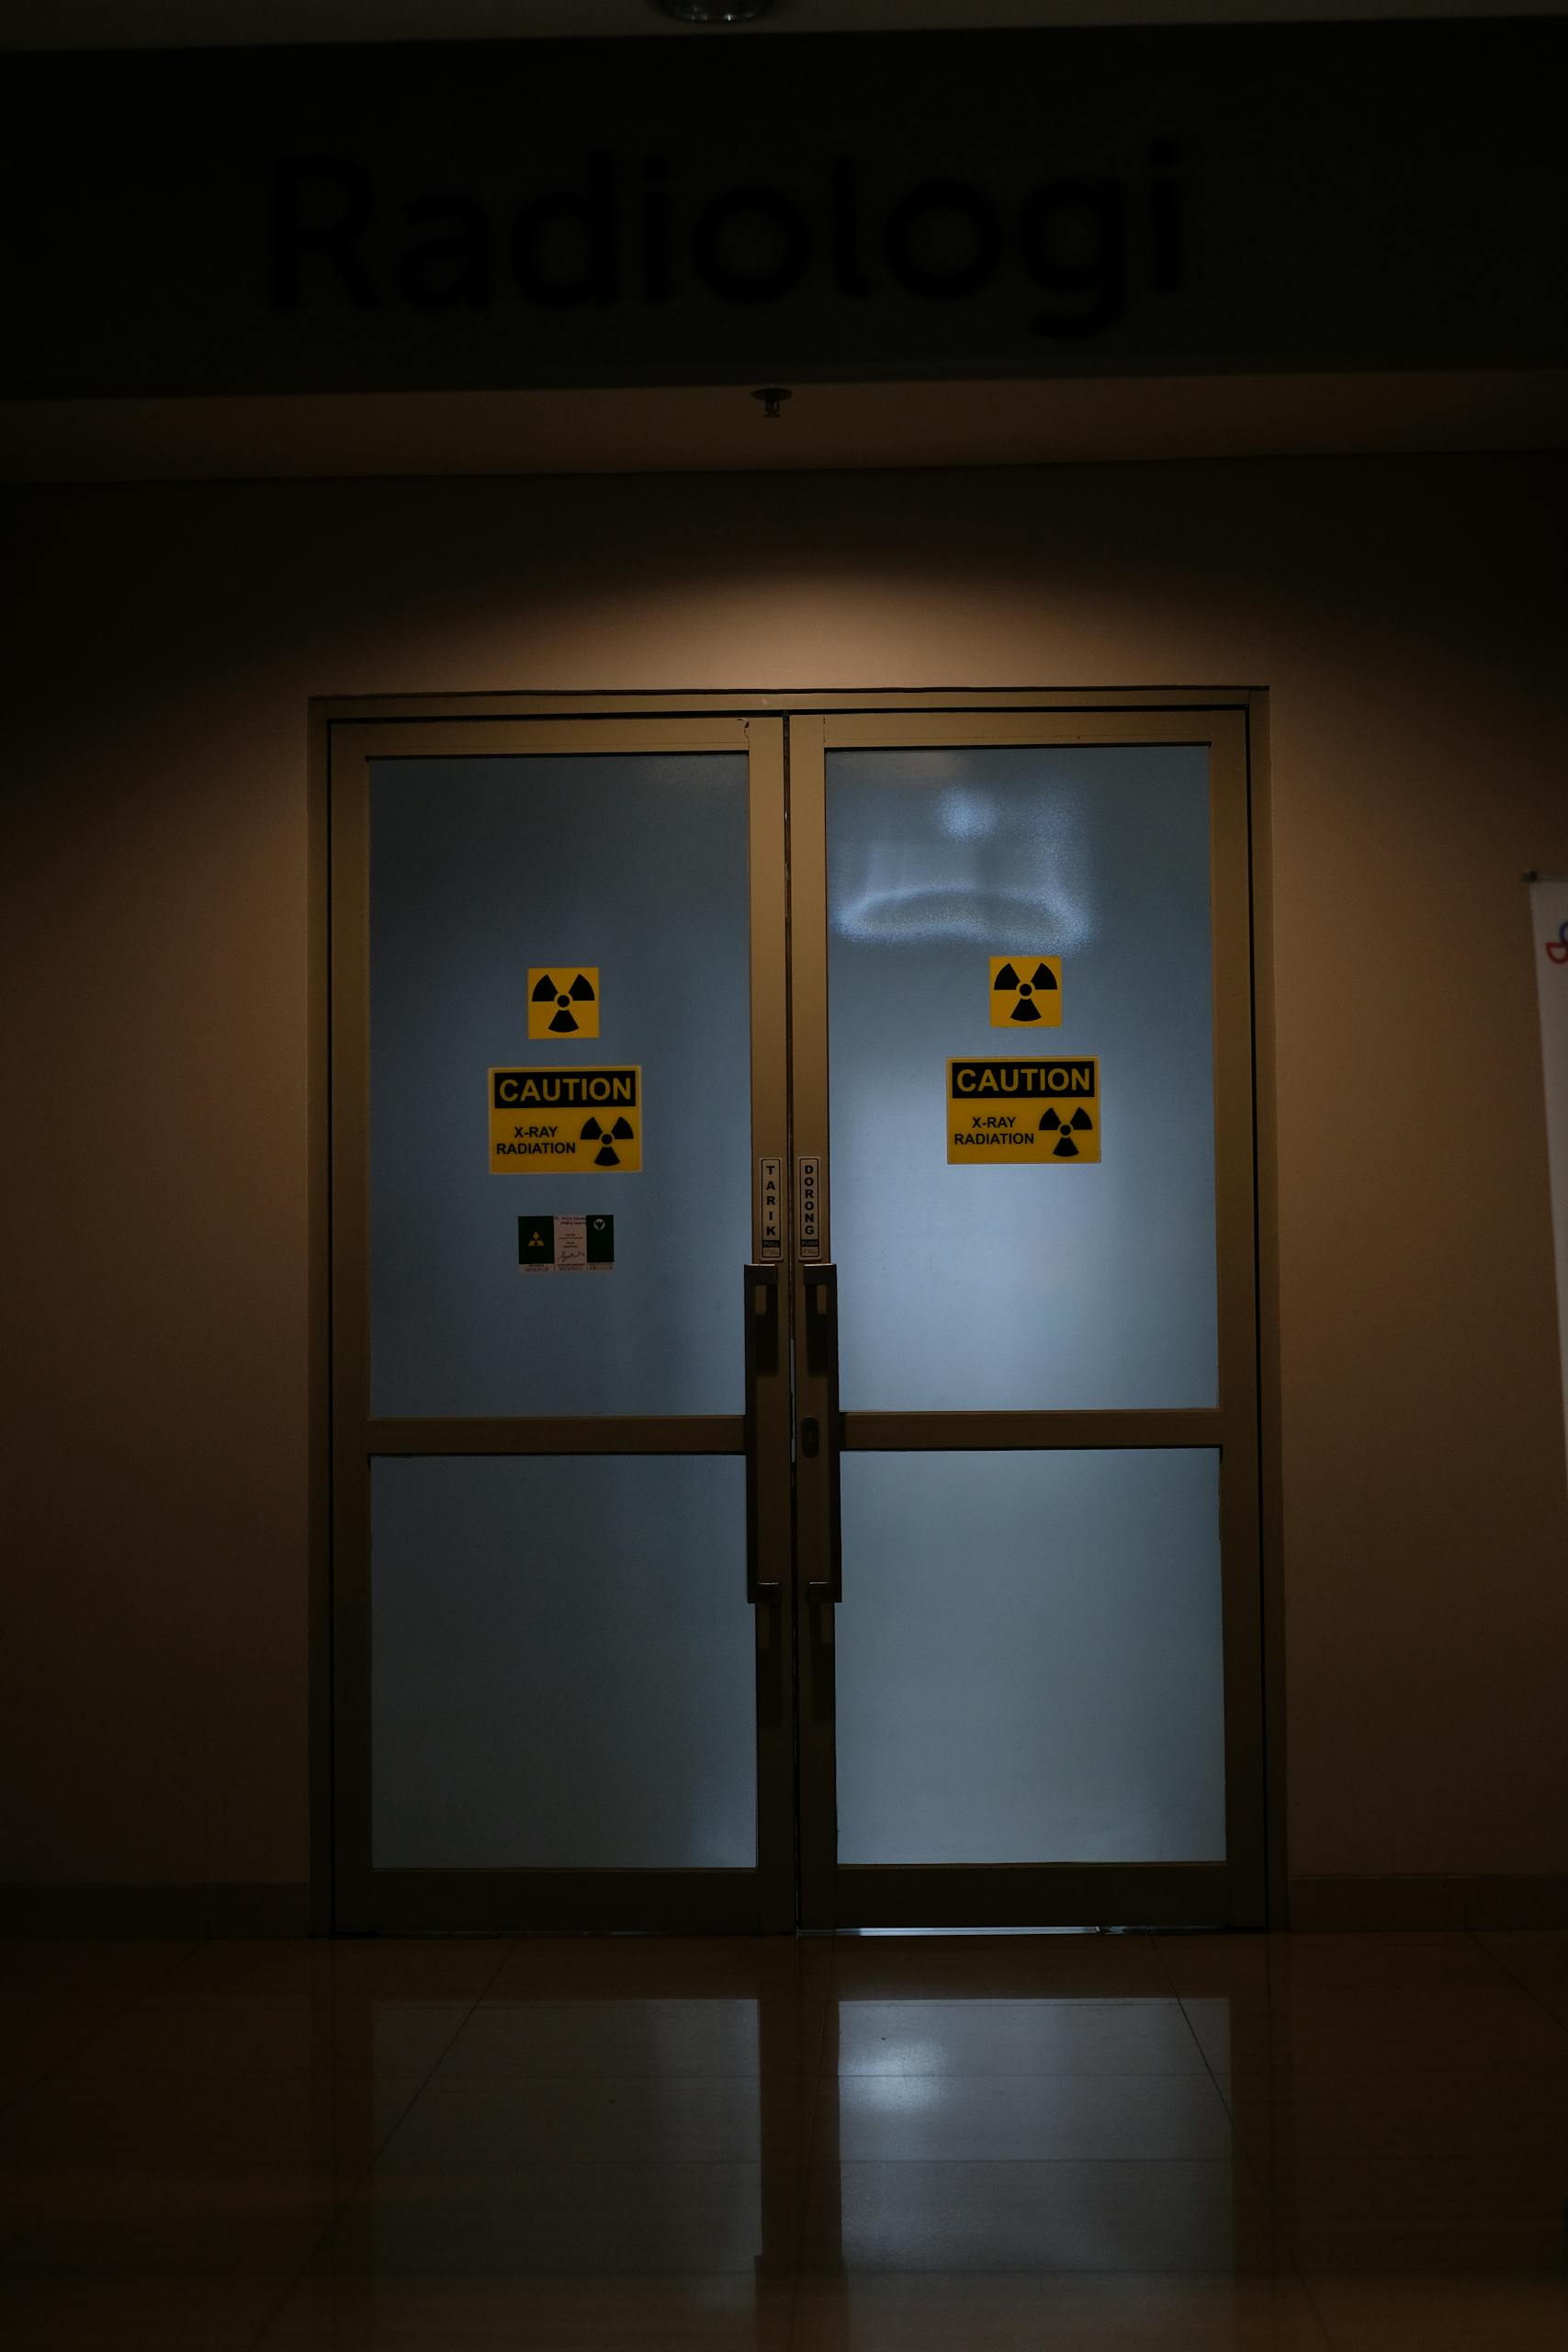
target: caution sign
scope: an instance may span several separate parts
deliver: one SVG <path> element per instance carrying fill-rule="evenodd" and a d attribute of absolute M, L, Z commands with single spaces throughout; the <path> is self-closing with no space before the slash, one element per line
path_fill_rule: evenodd
<path fill-rule="evenodd" d="M 1041 1023 L 1059 1026 L 1062 1017 L 1062 959 L 1058 956 L 990 957 L 990 1024 L 996 1026 Z"/>
<path fill-rule="evenodd" d="M 489 1073 L 491 1170 L 499 1173 L 636 1172 L 641 1169 L 641 1068 L 571 1068 L 547 1067 L 493 1069 Z"/>
<path fill-rule="evenodd" d="M 953 1059 L 947 1065 L 948 1161 L 953 1164 L 1001 1164 L 1019 1161 L 1066 1163 L 1100 1161 L 1100 1108 L 1098 1057 L 1056 1059 Z"/>
<path fill-rule="evenodd" d="M 531 1038 L 565 1036 L 590 1038 L 599 1035 L 600 989 L 598 967 L 576 967 L 562 966 L 552 968 L 530 967 L 528 974 L 528 1034 Z"/>
<path fill-rule="evenodd" d="M 519 1269 L 525 1272 L 598 1272 L 614 1271 L 614 1216 L 580 1214 L 518 1217 Z"/>

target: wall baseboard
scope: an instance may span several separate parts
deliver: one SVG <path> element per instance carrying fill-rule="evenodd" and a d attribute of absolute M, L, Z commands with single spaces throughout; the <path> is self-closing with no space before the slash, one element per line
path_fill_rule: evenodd
<path fill-rule="evenodd" d="M 1365 1876 L 1322 1875 L 1293 1880 L 1291 1888 L 1290 1928 L 1298 1932 L 1396 1930 L 1542 1929 L 1568 1928 L 1568 1874 L 1424 1874 Z"/>
<path fill-rule="evenodd" d="M 302 1937 L 310 1935 L 310 1887 L 302 1883 L 208 1885 L 0 1886 L 0 1935 L 28 1938 L 61 1937 L 231 1939 Z M 1294 1932 L 1568 1928 L 1568 1874 L 1310 1876 L 1292 1882 L 1290 1927 Z"/>
<path fill-rule="evenodd" d="M 243 1884 L 0 1886 L 0 1934 L 27 1938 L 142 1938 L 237 1939 L 309 1936 L 310 1932 L 310 1887 L 300 1883 Z"/>

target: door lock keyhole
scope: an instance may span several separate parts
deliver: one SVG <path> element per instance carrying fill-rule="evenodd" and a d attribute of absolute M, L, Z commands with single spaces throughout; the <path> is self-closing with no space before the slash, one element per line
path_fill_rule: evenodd
<path fill-rule="evenodd" d="M 805 1458 L 814 1459 L 818 1456 L 819 1445 L 819 1432 L 818 1420 L 813 1418 L 804 1418 L 800 1425 L 800 1452 Z"/>

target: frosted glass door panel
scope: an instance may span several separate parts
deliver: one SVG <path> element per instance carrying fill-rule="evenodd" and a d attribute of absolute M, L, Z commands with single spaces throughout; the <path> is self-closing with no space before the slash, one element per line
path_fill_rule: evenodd
<path fill-rule="evenodd" d="M 754 1630 L 745 1598 L 744 1463 L 728 1457 L 378 1459 L 372 1476 L 373 1859 L 376 1868 L 748 1867 L 755 1862 Z"/>
<path fill-rule="evenodd" d="M 1225 1855 L 1218 1453 L 1212 1450 L 1109 1450 L 1055 1453 L 847 1454 L 841 1462 L 845 1594 L 837 1619 L 839 1860 L 852 1864 L 1213 1861 Z"/>
<path fill-rule="evenodd" d="M 1215 1235 L 1207 752 L 1201 746 L 831 752 L 829 758 L 829 1037 L 833 1250 L 840 1266 L 841 1399 L 852 1409 L 1208 1408 L 1216 1401 Z M 1102 1100 L 1100 1164 L 947 1164 L 945 1068 L 949 1057 L 1097 1056 Z M 991 1025 L 990 957 L 1062 957 L 1061 1024 Z"/>
<path fill-rule="evenodd" d="M 371 781 L 372 1411 L 386 1416 L 729 1413 L 741 1409 L 742 1340 L 737 1271 L 750 1252 L 747 761 L 737 754 L 378 760 Z M 489 1169 L 487 1071 L 496 1066 L 641 1065 L 643 1102 L 641 1172 L 491 1174 Z M 518 1216 L 581 1213 L 614 1216 L 614 1272 L 519 1274 Z M 596 965 L 602 991 L 596 1038 L 528 1038 L 527 973 Z"/>

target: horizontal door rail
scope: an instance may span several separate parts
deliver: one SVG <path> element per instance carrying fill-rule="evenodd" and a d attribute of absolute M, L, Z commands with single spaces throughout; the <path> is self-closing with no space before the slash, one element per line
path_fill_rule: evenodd
<path fill-rule="evenodd" d="M 749 737 L 743 718 L 694 713 L 670 716 L 562 718 L 543 716 L 490 722 L 483 743 L 478 743 L 469 721 L 430 719 L 412 727 L 395 718 L 334 723 L 333 761 L 390 759 L 547 757 L 622 753 L 746 753 Z"/>
<path fill-rule="evenodd" d="M 755 1865 L 729 1868 L 614 1869 L 481 1868 L 375 1870 L 370 1876 L 378 1929 L 384 1933 L 465 1930 L 484 1933 L 649 1931 L 692 1933 L 756 1933 L 762 1924 L 761 1879 Z"/>
<path fill-rule="evenodd" d="M 1131 712 L 1077 709 L 995 711 L 987 714 L 940 712 L 916 718 L 899 712 L 829 715 L 822 721 L 824 750 L 1027 747 L 1040 746 L 1202 744 L 1213 741 L 1218 716 L 1213 703 L 1198 707 L 1169 707 Z"/>
<path fill-rule="evenodd" d="M 705 1416 L 648 1416 L 373 1419 L 366 1424 L 365 1452 L 371 1456 L 446 1455 L 649 1454 L 743 1455 L 745 1449 L 745 1419 L 738 1414 Z"/>
<path fill-rule="evenodd" d="M 841 1927 L 1093 1926 L 1139 1928 L 1224 1924 L 1232 1917 L 1231 1873 L 1225 1863 L 1178 1862 L 1174 1863 L 840 1865 L 836 1874 L 837 1922 Z"/>
<path fill-rule="evenodd" d="M 332 725 L 375 723 L 421 724 L 432 720 L 501 721 L 538 717 L 572 718 L 825 714 L 886 709 L 907 713 L 942 710 L 1216 708 L 1247 708 L 1256 689 L 1232 684 L 1208 686 L 942 689 L 792 690 L 751 689 L 569 695 L 525 691 L 464 695 L 378 695 L 323 697 L 314 707 Z"/>
<path fill-rule="evenodd" d="M 840 1442 L 843 1451 L 861 1452 L 1218 1447 L 1226 1441 L 1225 1416 L 1220 1409 L 1169 1409 L 1131 1410 L 1031 1410 L 912 1412 L 849 1410 L 842 1413 Z"/>

